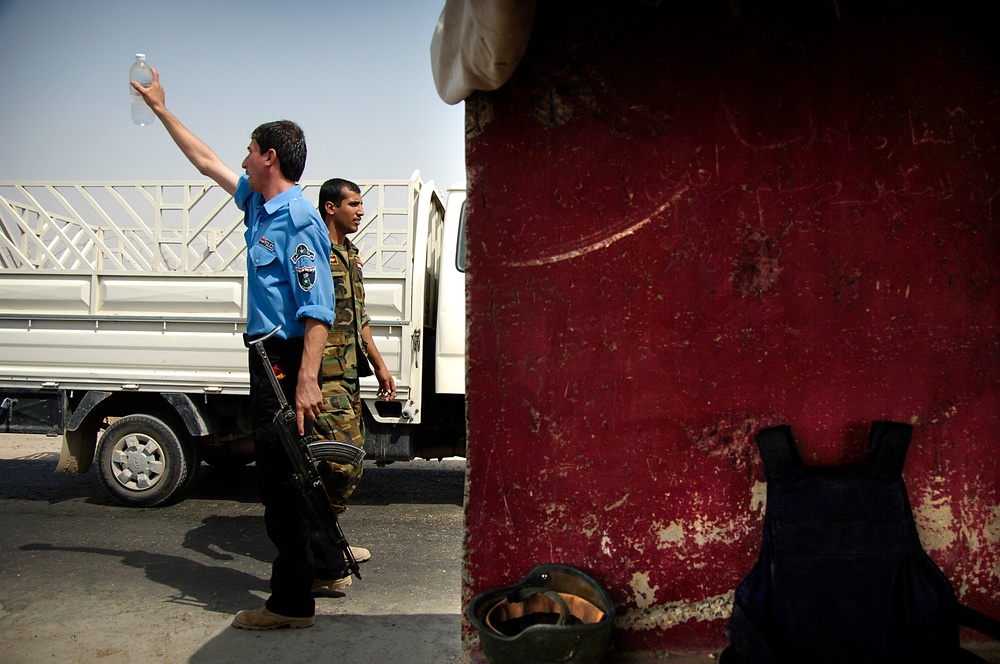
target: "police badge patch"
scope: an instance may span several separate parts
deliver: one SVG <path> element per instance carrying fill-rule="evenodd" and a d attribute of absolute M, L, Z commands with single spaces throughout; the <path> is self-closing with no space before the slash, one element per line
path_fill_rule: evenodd
<path fill-rule="evenodd" d="M 316 254 L 304 244 L 299 243 L 290 259 L 293 264 L 297 264 L 301 258 L 307 258 L 311 261 L 315 259 Z"/>
<path fill-rule="evenodd" d="M 315 284 L 316 280 L 316 270 L 315 266 L 295 267 L 295 269 L 298 283 L 300 288 L 305 291 L 310 291 Z"/>

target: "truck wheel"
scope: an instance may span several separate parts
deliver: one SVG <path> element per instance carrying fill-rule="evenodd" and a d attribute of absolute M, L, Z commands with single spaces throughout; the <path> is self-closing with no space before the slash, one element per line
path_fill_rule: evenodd
<path fill-rule="evenodd" d="M 104 487 L 112 498 L 128 506 L 149 507 L 161 505 L 185 488 L 195 473 L 196 459 L 194 448 L 182 429 L 176 429 L 159 417 L 145 414 L 134 414 L 120 418 L 108 427 L 100 438 L 96 452 L 100 477 Z"/>

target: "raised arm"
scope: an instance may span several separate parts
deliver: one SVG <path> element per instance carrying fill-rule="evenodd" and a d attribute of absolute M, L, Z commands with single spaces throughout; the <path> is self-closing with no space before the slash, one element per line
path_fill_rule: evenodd
<path fill-rule="evenodd" d="M 183 125 L 165 106 L 165 92 L 160 82 L 157 70 L 150 66 L 153 76 L 153 81 L 147 88 L 134 81 L 130 82 L 132 86 L 142 96 L 146 103 L 160 120 L 178 147 L 200 173 L 212 179 L 231 195 L 235 192 L 240 177 L 225 165 L 209 147 Z"/>

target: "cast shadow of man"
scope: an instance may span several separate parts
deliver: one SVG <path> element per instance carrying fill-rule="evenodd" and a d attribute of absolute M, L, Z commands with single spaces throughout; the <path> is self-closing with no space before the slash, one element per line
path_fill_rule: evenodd
<path fill-rule="evenodd" d="M 57 546 L 46 543 L 28 543 L 19 548 L 25 551 L 57 551 L 104 555 L 120 558 L 122 564 L 145 571 L 148 580 L 177 589 L 178 593 L 165 601 L 201 607 L 209 611 L 229 614 L 241 609 L 261 603 L 261 599 L 252 591 L 258 591 L 266 595 L 269 591 L 268 580 L 231 568 L 203 564 L 183 557 L 156 553 L 140 550 L 124 551 L 107 548 L 83 546 Z"/>
<path fill-rule="evenodd" d="M 252 518 L 244 516 L 212 516 L 203 518 L 201 525 L 187 532 L 182 544 L 184 548 L 201 554 L 209 558 L 222 561 L 234 560 L 236 556 L 254 559 L 262 563 L 270 564 L 274 560 L 275 550 L 268 539 L 259 535 L 265 530 L 262 518 Z M 318 591 L 318 596 L 327 597 L 343 597 L 345 593 L 335 590 Z M 324 537 L 320 532 L 315 531 L 313 537 Z"/>
<path fill-rule="evenodd" d="M 211 559 L 223 561 L 235 560 L 235 556 L 247 557 L 265 563 L 273 561 L 276 551 L 264 534 L 265 529 L 262 517 L 234 516 L 222 516 L 212 515 L 204 518 L 199 526 L 190 530 L 186 533 L 182 544 L 184 548 L 201 554 Z"/>

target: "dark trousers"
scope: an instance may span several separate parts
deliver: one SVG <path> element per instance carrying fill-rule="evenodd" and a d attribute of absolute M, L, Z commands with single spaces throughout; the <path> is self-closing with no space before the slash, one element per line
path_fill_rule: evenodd
<path fill-rule="evenodd" d="M 278 551 L 273 563 L 270 582 L 271 594 L 266 603 L 268 610 L 285 616 L 302 617 L 315 615 L 315 602 L 311 594 L 313 579 L 337 579 L 348 575 L 343 553 L 332 545 L 315 523 L 295 478 L 292 465 L 273 426 L 273 419 L 280 407 L 265 368 L 256 350 L 251 347 L 249 356 L 251 411 L 253 415 L 257 485 L 263 507 L 266 533 Z M 288 402 L 294 407 L 295 396 L 304 339 L 284 340 L 273 338 L 265 342 L 265 348 L 272 364 L 278 367 L 279 382 Z"/>

